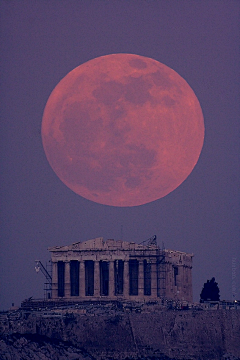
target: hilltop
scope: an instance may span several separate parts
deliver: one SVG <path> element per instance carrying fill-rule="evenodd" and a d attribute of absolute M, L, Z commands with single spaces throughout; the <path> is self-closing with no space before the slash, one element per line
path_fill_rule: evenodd
<path fill-rule="evenodd" d="M 240 359 L 240 311 L 235 309 L 229 310 L 199 310 L 195 309 L 183 310 L 172 310 L 164 309 L 155 304 L 150 305 L 121 307 L 116 304 L 90 304 L 85 305 L 71 306 L 67 308 L 43 309 L 35 311 L 21 309 L 11 312 L 2 313 L 0 319 L 0 356 L 2 360 L 12 359 L 16 360 L 25 359 L 80 359 L 110 359 L 115 360 L 119 359 L 200 360 L 235 360 Z"/>

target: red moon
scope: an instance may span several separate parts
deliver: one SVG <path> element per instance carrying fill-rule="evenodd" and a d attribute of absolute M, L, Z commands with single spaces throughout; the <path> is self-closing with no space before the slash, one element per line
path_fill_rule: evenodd
<path fill-rule="evenodd" d="M 51 167 L 64 184 L 76 193 L 89 200 L 106 205 L 125 207 L 142 205 L 164 197 L 178 187 L 190 174 L 198 161 L 204 141 L 204 123 L 202 111 L 198 99 L 186 81 L 172 69 L 154 59 L 132 54 L 112 54 L 93 59 L 75 68 L 61 80 L 50 95 L 44 111 L 42 123 L 42 139 L 45 152 Z"/>

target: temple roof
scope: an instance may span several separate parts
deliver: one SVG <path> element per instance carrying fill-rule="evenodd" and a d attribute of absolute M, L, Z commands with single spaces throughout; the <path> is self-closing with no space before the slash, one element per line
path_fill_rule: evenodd
<path fill-rule="evenodd" d="M 70 251 L 93 250 L 115 250 L 119 249 L 124 250 L 156 250 L 161 248 L 158 245 L 150 243 L 146 244 L 138 244 L 134 242 L 129 242 L 120 240 L 108 239 L 104 241 L 103 237 L 99 237 L 89 240 L 76 242 L 66 246 L 57 246 L 47 248 L 51 252 L 65 252 Z M 169 256 L 176 254 L 181 255 L 188 255 L 193 256 L 193 254 L 188 254 L 184 252 L 172 250 L 168 250 L 164 249 L 165 253 Z"/>
<path fill-rule="evenodd" d="M 89 250 L 93 249 L 97 250 L 118 249 L 116 248 L 125 249 L 132 249 L 141 250 L 153 248 L 155 249 L 159 247 L 156 245 L 145 245 L 138 244 L 134 242 L 128 242 L 120 240 L 109 239 L 105 241 L 104 241 L 103 237 L 99 237 L 97 238 L 92 239 L 82 242 L 76 242 L 67 246 L 60 246 L 50 247 L 47 249 L 51 252 L 58 251 L 80 250 Z"/>

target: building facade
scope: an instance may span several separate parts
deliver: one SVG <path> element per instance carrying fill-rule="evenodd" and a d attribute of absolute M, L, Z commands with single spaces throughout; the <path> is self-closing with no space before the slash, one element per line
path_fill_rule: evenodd
<path fill-rule="evenodd" d="M 146 245 L 138 244 L 131 242 L 110 239 L 105 241 L 101 237 L 83 242 L 78 242 L 68 246 L 52 247 L 48 249 L 51 253 L 52 269 L 52 298 L 57 299 L 61 298 L 79 301 L 90 300 L 128 300 L 145 301 L 161 299 L 184 300 L 192 303 L 192 259 L 193 255 L 177 251 L 165 250 L 161 249 L 154 243 Z"/>

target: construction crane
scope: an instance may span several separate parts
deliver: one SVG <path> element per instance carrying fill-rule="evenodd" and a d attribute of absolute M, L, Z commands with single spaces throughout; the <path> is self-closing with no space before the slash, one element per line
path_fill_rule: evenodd
<path fill-rule="evenodd" d="M 153 245 L 157 245 L 157 237 L 158 236 L 154 235 L 148 239 L 145 240 L 140 243 L 142 245 L 146 244 L 147 242 L 147 246 Z"/>
<path fill-rule="evenodd" d="M 35 264 L 35 269 L 37 273 L 40 271 L 42 272 L 46 280 L 45 283 L 44 292 L 44 296 L 45 298 L 49 298 L 51 297 L 52 283 L 52 277 L 48 270 L 46 269 L 40 260 L 35 260 L 36 266 Z"/>

